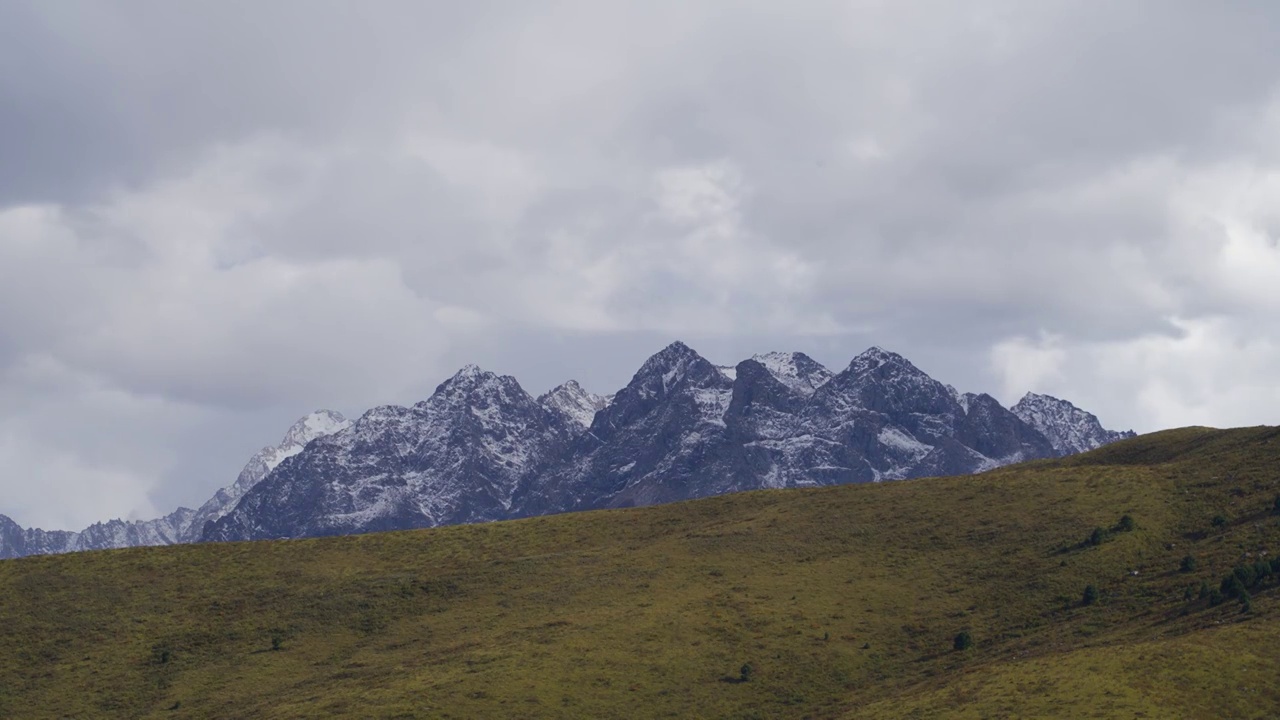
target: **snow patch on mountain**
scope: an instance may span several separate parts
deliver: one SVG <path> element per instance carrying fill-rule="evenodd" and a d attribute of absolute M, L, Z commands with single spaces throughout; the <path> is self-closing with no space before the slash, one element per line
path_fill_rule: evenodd
<path fill-rule="evenodd" d="M 701 419 L 706 422 L 723 427 L 725 426 L 724 415 L 729 405 L 732 395 L 732 388 L 698 388 L 693 391 L 693 396 L 699 409 Z"/>
<path fill-rule="evenodd" d="M 833 376 L 830 371 L 803 353 L 795 352 L 771 352 L 755 355 L 751 358 L 764 365 L 771 375 L 785 386 L 805 396 L 809 396 L 819 387 L 827 382 Z"/>
<path fill-rule="evenodd" d="M 880 443 L 886 446 L 902 451 L 914 460 L 922 457 L 933 450 L 933 446 L 922 442 L 896 428 L 890 427 L 885 427 L 878 433 L 877 438 Z"/>

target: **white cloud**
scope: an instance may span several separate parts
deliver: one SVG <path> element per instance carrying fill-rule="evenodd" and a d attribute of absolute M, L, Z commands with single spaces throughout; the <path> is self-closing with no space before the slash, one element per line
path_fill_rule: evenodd
<path fill-rule="evenodd" d="M 1227 427 L 1274 423 L 1280 399 L 1280 385 L 1275 378 L 1275 368 L 1280 366 L 1280 343 L 1276 343 L 1276 326 L 1262 327 L 1228 317 L 1188 319 L 1170 318 L 1173 333 L 1152 333 L 1129 339 L 1064 345 L 1061 338 L 1043 337 L 1036 340 L 1016 336 L 1000 343 L 992 350 L 993 369 L 1003 383 L 1008 401 L 1022 390 L 1033 390 L 1067 398 L 1099 415 L 1105 423 L 1146 431 L 1191 425 Z"/>
<path fill-rule="evenodd" d="M 1042 332 L 1036 339 L 1020 336 L 1007 339 L 996 344 L 991 351 L 991 358 L 995 371 L 1001 379 L 1003 396 L 1007 403 L 1012 403 L 1023 393 L 1057 386 L 1064 380 L 1063 367 L 1066 357 L 1066 351 L 1062 345 L 1062 338 Z"/>

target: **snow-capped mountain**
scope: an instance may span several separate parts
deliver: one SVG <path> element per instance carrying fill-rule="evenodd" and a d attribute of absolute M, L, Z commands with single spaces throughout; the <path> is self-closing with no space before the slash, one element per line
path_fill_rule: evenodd
<path fill-rule="evenodd" d="M 587 392 L 574 380 L 570 380 L 537 398 L 537 402 L 545 408 L 560 415 L 584 430 L 590 426 L 596 413 L 612 402 L 613 396 L 602 396 Z"/>
<path fill-rule="evenodd" d="M 53 554 L 88 550 L 153 545 L 165 545 L 185 541 L 194 513 L 189 508 L 180 508 L 164 517 L 145 521 L 126 521 L 118 519 L 96 523 L 80 531 L 48 531 L 37 528 L 24 529 L 5 515 L 0 515 L 0 559 L 41 554 Z"/>
<path fill-rule="evenodd" d="M 128 545 L 332 535 L 485 521 L 594 508 L 653 504 L 750 489 L 813 486 L 980 472 L 1011 463 L 1078 452 L 1134 435 L 1105 430 L 1094 416 L 1054 397 L 1029 394 L 1010 410 L 987 394 L 962 393 L 937 381 L 898 354 L 871 347 L 836 374 L 802 353 L 759 354 L 732 367 L 714 365 L 683 343 L 675 342 L 648 359 L 625 387 L 610 396 L 591 394 L 572 379 L 534 400 L 514 378 L 468 366 L 437 387 L 431 397 L 412 406 L 377 406 L 353 422 L 323 410 L 299 420 L 280 444 L 257 453 L 236 481 L 196 511 L 180 509 L 168 517 L 139 524 L 114 521 L 78 533 L 25 530 L 0 515 L 0 557 Z"/>
<path fill-rule="evenodd" d="M 1011 409 L 1020 419 L 1046 436 L 1052 444 L 1057 454 L 1065 455 L 1088 451 L 1109 443 L 1136 436 L 1133 431 L 1114 431 L 1103 428 L 1097 417 L 1064 400 L 1041 394 L 1028 393 Z"/>
<path fill-rule="evenodd" d="M 560 453 L 570 437 L 583 431 L 577 421 L 532 399 L 511 376 L 498 376 L 470 364 L 437 388 L 430 398 L 411 407 L 387 406 L 372 409 L 346 429 L 309 444 L 303 452 L 286 460 L 246 494 L 234 510 L 207 528 L 204 540 L 256 539 L 340 534 L 496 520 L 508 516 L 517 481 Z"/>
<path fill-rule="evenodd" d="M 317 410 L 300 419 L 289 429 L 280 443 L 273 447 L 265 447 L 253 456 L 243 469 L 234 483 L 217 491 L 213 497 L 196 510 L 185 532 L 181 536 L 181 542 L 194 542 L 200 539 L 207 523 L 214 522 L 232 510 L 241 497 L 286 459 L 300 453 L 312 440 L 350 428 L 351 422 L 337 412 L 328 410 Z"/>
<path fill-rule="evenodd" d="M 979 472 L 1009 463 L 1058 455 L 1050 439 L 988 395 L 962 394 L 928 376 L 900 355 L 873 347 L 836 375 L 801 353 L 768 353 L 729 367 L 716 366 L 679 341 L 648 359 L 627 385 L 606 401 L 569 382 L 534 401 L 511 379 L 468 367 L 414 408 L 380 408 L 348 430 L 315 442 L 256 486 L 204 539 L 223 540 L 345 533 L 527 516 L 595 508 L 653 504 L 756 488 L 809 486 Z"/>
<path fill-rule="evenodd" d="M 977 472 L 1013 462 L 1053 455 L 1051 445 L 1038 433 L 1030 429 L 988 396 L 970 396 L 968 403 L 897 354 L 873 348 L 856 357 L 847 368 L 816 387 L 789 382 L 791 374 L 752 360 L 739 365 L 735 399 L 727 421 L 736 429 L 747 461 L 764 487 L 791 487 L 861 482 Z M 798 366 L 814 361 L 797 353 Z"/>
<path fill-rule="evenodd" d="M 47 531 L 36 528 L 24 529 L 7 517 L 0 514 L 0 558 L 90 550 L 194 542 L 200 539 L 206 522 L 215 520 L 230 510 L 245 493 L 285 459 L 301 452 L 308 442 L 318 437 L 338 431 L 350 425 L 338 412 L 319 410 L 301 418 L 292 426 L 278 445 L 264 448 L 252 457 L 233 484 L 221 489 L 197 510 L 181 508 L 161 518 L 143 521 L 113 520 L 94 524 L 80 531 Z"/>
<path fill-rule="evenodd" d="M 724 482 L 725 413 L 731 401 L 734 383 L 726 373 L 678 341 L 647 360 L 626 387 L 616 392 L 611 403 L 596 415 L 587 433 L 579 436 L 566 457 L 523 482 L 515 502 L 517 515 L 533 515 L 599 507 L 652 504 L 691 497 L 688 482 L 693 476 L 703 480 L 706 495 L 731 490 Z"/>

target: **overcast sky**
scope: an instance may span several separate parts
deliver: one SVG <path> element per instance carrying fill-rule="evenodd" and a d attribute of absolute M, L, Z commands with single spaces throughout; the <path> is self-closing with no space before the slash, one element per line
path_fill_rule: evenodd
<path fill-rule="evenodd" d="M 467 361 L 516 377 L 535 395 L 572 376 L 597 393 L 622 387 L 646 357 L 678 338 L 722 365 L 771 349 L 803 350 L 837 371 L 871 344 L 900 352 L 938 379 L 1014 403 L 1028 389 L 1069 398 L 1116 429 L 1276 423 L 1280 405 L 1280 9 L 1275 3 L 1075 0 L 798 2 L 731 0 L 532 2 L 101 2 L 0 0 L 0 511 L 24 525 L 77 529 L 96 519 L 149 517 L 202 502 L 303 413 L 327 407 L 355 416 L 375 404 L 417 402 Z"/>

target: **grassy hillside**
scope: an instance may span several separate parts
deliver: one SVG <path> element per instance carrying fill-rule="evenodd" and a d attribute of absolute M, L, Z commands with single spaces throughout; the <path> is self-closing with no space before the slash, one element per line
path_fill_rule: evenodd
<path fill-rule="evenodd" d="M 0 561 L 0 717 L 280 718 L 342 716 L 379 718 L 610 717 L 841 718 L 954 717 L 1280 717 L 1280 590 L 1274 576 L 1256 582 L 1246 613 L 1239 599 L 1199 599 L 1200 582 L 1216 591 L 1232 567 L 1280 554 L 1280 518 L 1270 513 L 1280 486 L 1280 429 L 1185 429 L 1146 436 L 1066 461 L 1032 463 L 982 475 L 810 490 L 756 492 L 660 507 L 558 516 L 478 526 L 326 539 L 124 550 Z M 957 652 L 953 639 L 969 632 L 974 646 Z M 1081 604 L 1088 584 L 1100 591 L 1097 603 Z M 1126 514 L 1137 523 L 1131 531 L 1116 528 Z M 1196 569 L 1179 570 L 1189 553 Z"/>

